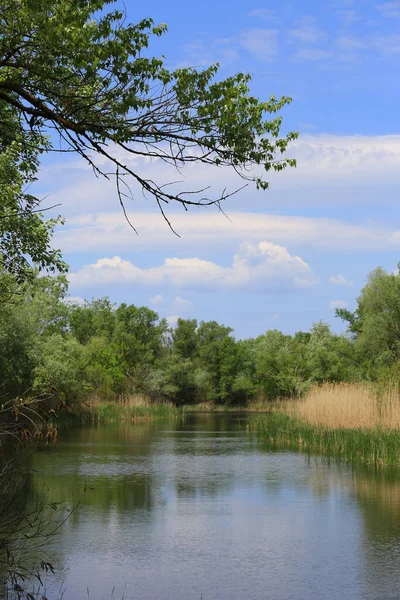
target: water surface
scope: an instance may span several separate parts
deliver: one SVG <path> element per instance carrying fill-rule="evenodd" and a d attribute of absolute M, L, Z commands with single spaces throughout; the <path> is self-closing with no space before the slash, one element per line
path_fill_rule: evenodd
<path fill-rule="evenodd" d="M 400 599 L 400 479 L 397 472 L 359 469 L 291 452 L 267 450 L 245 428 L 246 415 L 224 414 L 194 414 L 183 422 L 123 424 L 71 429 L 62 432 L 56 445 L 34 454 L 33 493 L 39 494 L 46 486 L 53 501 L 75 501 L 87 482 L 87 491 L 78 510 L 73 513 L 47 552 L 58 572 L 47 583 L 47 597 L 56 598 L 62 585 L 65 600 L 83 600 L 89 596 L 94 600 L 110 599 L 121 600 L 125 588 L 125 599 L 141 600 L 211 600 Z"/>

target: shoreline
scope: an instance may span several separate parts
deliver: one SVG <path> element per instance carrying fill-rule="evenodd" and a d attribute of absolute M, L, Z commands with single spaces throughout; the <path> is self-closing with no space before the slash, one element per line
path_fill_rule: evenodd
<path fill-rule="evenodd" d="M 71 407 L 66 411 L 56 413 L 50 420 L 53 425 L 62 425 L 67 422 L 79 424 L 90 423 L 105 423 L 129 421 L 134 422 L 182 418 L 187 414 L 228 413 L 254 413 L 265 414 L 270 412 L 277 406 L 277 402 L 262 402 L 236 406 L 220 405 L 213 403 L 201 403 L 190 405 L 175 406 L 171 403 L 142 403 L 110 401 L 90 403 L 76 407 Z"/>
<path fill-rule="evenodd" d="M 319 454 L 333 459 L 337 458 L 351 464 L 359 464 L 372 465 L 377 467 L 394 466 L 400 466 L 400 430 L 386 428 L 378 426 L 374 428 L 332 428 L 320 425 L 314 425 L 281 411 L 273 411 L 267 416 L 252 417 L 247 426 L 248 431 L 255 433 L 260 441 L 273 448 L 284 448 L 314 455 Z"/>

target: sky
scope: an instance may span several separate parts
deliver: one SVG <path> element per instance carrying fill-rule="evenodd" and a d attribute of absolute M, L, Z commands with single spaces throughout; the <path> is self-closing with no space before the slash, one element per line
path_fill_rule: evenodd
<path fill-rule="evenodd" d="M 272 328 L 289 333 L 308 329 L 320 319 L 330 324 L 334 331 L 343 332 L 346 327 L 335 316 L 335 307 L 353 308 L 370 271 L 379 266 L 394 272 L 400 259 L 400 137 L 399 114 L 400 78 L 400 1 L 358 0 L 272 2 L 265 0 L 204 0 L 200 3 L 154 1 L 143 3 L 125 0 L 128 19 L 133 22 L 150 15 L 157 23 L 166 22 L 169 32 L 149 46 L 153 55 L 165 54 L 168 67 L 190 66 L 205 67 L 219 61 L 221 78 L 240 72 L 252 73 L 251 91 L 263 100 L 283 95 L 292 97 L 292 103 L 282 111 L 283 132 L 299 130 L 299 137 L 287 154 L 297 159 L 297 168 L 271 175 L 269 191 L 257 191 L 251 185 L 225 203 L 226 217 L 216 209 L 169 209 L 169 218 L 180 237 L 174 236 L 150 199 L 145 200 L 137 189 L 127 209 L 139 235 L 135 235 L 123 217 L 113 184 L 95 177 L 91 168 L 77 157 L 55 154 L 44 159 L 38 185 L 48 204 L 61 204 L 57 209 L 66 219 L 66 225 L 57 229 L 53 245 L 60 247 L 69 266 L 70 295 L 77 300 L 108 295 L 112 301 L 150 306 L 174 325 L 178 317 L 217 321 L 233 328 L 236 338 L 255 337 Z M 234 190 L 241 182 L 229 171 L 194 164 L 180 175 L 191 188 L 207 183 L 216 194 L 223 189 Z M 169 182 L 177 177 L 164 167 L 144 159 L 133 164 L 140 172 Z"/>

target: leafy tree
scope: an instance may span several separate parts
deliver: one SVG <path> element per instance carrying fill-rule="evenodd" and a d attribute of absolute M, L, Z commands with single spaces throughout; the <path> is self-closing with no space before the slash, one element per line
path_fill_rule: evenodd
<path fill-rule="evenodd" d="M 302 350 L 302 344 L 305 342 L 299 336 L 295 339 L 276 330 L 271 330 L 262 335 L 257 338 L 255 344 L 255 366 L 257 382 L 261 391 L 267 398 L 272 399 L 282 396 L 291 396 L 303 392 L 304 385 L 308 378 L 308 374 L 305 365 L 305 361 Z"/>
<path fill-rule="evenodd" d="M 60 251 L 52 248 L 50 243 L 54 227 L 57 223 L 62 222 L 60 218 L 44 221 L 40 209 L 40 203 L 37 198 L 26 191 L 35 180 L 38 167 L 39 145 L 47 146 L 36 132 L 28 132 L 23 136 L 19 130 L 19 125 L 15 110 L 0 101 L 0 271 L 4 274 L 9 273 L 14 275 L 17 283 L 32 281 L 35 275 L 33 266 L 52 271 L 66 271 L 66 266 L 61 257 Z M 2 278 L 0 286 L 0 301 L 5 300 L 12 291 L 9 280 Z"/>
<path fill-rule="evenodd" d="M 332 334 L 328 325 L 322 322 L 319 322 L 313 325 L 308 345 L 308 363 L 310 371 L 310 381 L 319 383 L 328 382 L 353 381 L 361 379 L 362 365 L 357 354 L 357 348 L 350 340 L 343 336 L 339 336 Z"/>
<path fill-rule="evenodd" d="M 377 369 L 385 368 L 400 360 L 400 276 L 399 271 L 395 274 L 389 273 L 381 268 L 376 268 L 369 276 L 366 284 L 357 300 L 357 307 L 354 313 L 341 309 L 336 311 L 338 316 L 349 323 L 349 331 L 353 336 L 362 352 Z"/>
<path fill-rule="evenodd" d="M 89 391 L 94 392 L 102 398 L 112 399 L 116 397 L 124 391 L 124 385 L 125 377 L 124 366 L 118 358 L 116 347 L 105 337 L 92 337 L 85 346 L 83 355 L 84 371 L 84 375 Z"/>
<path fill-rule="evenodd" d="M 67 286 L 67 282 L 63 276 L 57 277 L 38 277 L 29 284 L 15 287 L 14 299 L 12 303 L 3 304 L 0 313 L 0 393 L 4 398 L 29 392 L 33 382 L 33 370 L 38 360 L 40 343 L 48 336 L 54 334 L 62 334 L 67 325 L 67 308 L 64 301 Z"/>
<path fill-rule="evenodd" d="M 123 303 L 116 310 L 116 319 L 115 340 L 119 347 L 120 355 L 127 364 L 132 366 L 145 361 L 153 361 L 159 354 L 161 350 L 162 338 L 167 330 L 167 323 L 165 319 L 159 320 L 158 314 L 154 311 L 146 307 L 138 307 Z"/>
<path fill-rule="evenodd" d="M 232 329 L 219 324 L 213 320 L 209 322 L 201 322 L 198 331 L 200 368 L 208 373 L 208 397 L 203 399 L 214 400 L 221 400 L 228 399 L 233 390 L 234 383 L 238 368 L 238 354 L 235 340 L 231 337 Z"/>
<path fill-rule="evenodd" d="M 39 396 L 50 396 L 69 404 L 83 399 L 87 390 L 83 378 L 83 348 L 76 339 L 69 337 L 65 337 L 60 334 L 54 333 L 40 342 L 40 346 L 37 363 L 33 370 L 34 379 L 33 384 L 33 392 Z"/>
<path fill-rule="evenodd" d="M 157 312 L 145 307 L 138 307 L 123 303 L 115 310 L 116 324 L 113 339 L 118 358 L 123 366 L 127 381 L 127 389 L 138 392 L 144 392 L 146 388 L 146 381 L 156 360 L 161 357 L 163 349 L 163 341 L 168 329 L 166 319 L 159 320 Z"/>
<path fill-rule="evenodd" d="M 2 119 L 6 109 L 13 107 L 19 133 L 26 140 L 32 135 L 38 136 L 36 142 L 42 150 L 49 150 L 49 143 L 43 136 L 48 130 L 58 134 L 62 149 L 77 152 L 93 167 L 96 172 L 115 179 L 119 198 L 122 204 L 128 192 L 126 175 L 140 185 L 144 193 L 153 197 L 164 214 L 165 203 L 175 201 L 184 206 L 218 203 L 232 195 L 225 191 L 213 198 L 204 196 L 204 190 L 200 190 L 198 199 L 193 193 L 164 186 L 167 182 L 147 179 L 122 156 L 151 157 L 179 167 L 194 162 L 229 167 L 260 188 L 266 189 L 269 185 L 254 167 L 260 166 L 267 172 L 271 169 L 279 171 L 296 163 L 283 155 L 289 142 L 296 137 L 294 132 L 280 137 L 281 117 L 271 117 L 290 102 L 290 98 L 270 99 L 264 102 L 250 95 L 249 86 L 250 76 L 240 73 L 222 81 L 216 79 L 218 64 L 202 71 L 189 68 L 167 71 L 163 59 L 149 56 L 147 50 L 152 36 L 160 36 L 167 30 L 164 24 L 156 26 L 150 17 L 135 24 L 126 24 L 126 16 L 122 10 L 109 8 L 115 0 L 3 0 L 0 7 L 0 115 Z M 104 158 L 109 163 L 104 170 Z"/>
<path fill-rule="evenodd" d="M 234 398 L 240 402 L 246 402 L 256 396 L 258 391 L 256 381 L 255 354 L 254 339 L 250 339 L 248 340 L 239 340 L 236 344 L 238 367 L 233 385 L 233 392 Z"/>
<path fill-rule="evenodd" d="M 173 346 L 175 351 L 182 356 L 190 359 L 195 358 L 198 354 L 198 345 L 197 326 L 198 324 L 196 319 L 187 320 L 179 318 L 176 327 L 172 333 Z"/>
<path fill-rule="evenodd" d="M 69 321 L 71 332 L 81 344 L 86 344 L 92 337 L 103 337 L 107 340 L 111 340 L 114 334 L 116 323 L 115 307 L 106 296 L 105 298 L 93 299 L 91 302 L 85 301 L 83 305 L 76 303 L 70 304 Z"/>
<path fill-rule="evenodd" d="M 171 354 L 164 358 L 156 369 L 152 370 L 145 384 L 148 392 L 154 397 L 159 398 L 164 398 L 179 404 L 184 404 L 193 403 L 196 399 L 196 387 L 193 362 L 188 358 L 183 358 L 177 354 Z"/>

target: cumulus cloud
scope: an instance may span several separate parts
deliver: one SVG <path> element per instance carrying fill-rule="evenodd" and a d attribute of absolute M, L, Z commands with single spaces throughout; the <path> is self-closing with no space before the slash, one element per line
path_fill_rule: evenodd
<path fill-rule="evenodd" d="M 229 267 L 196 257 L 190 258 L 166 258 L 161 266 L 142 268 L 117 256 L 110 258 L 101 258 L 94 263 L 83 267 L 78 271 L 69 275 L 70 284 L 81 287 L 100 285 L 133 284 L 152 287 L 164 285 L 180 289 L 197 290 L 220 290 L 238 289 L 256 291 L 292 289 L 308 287 L 316 283 L 311 268 L 301 257 L 290 254 L 286 248 L 268 241 L 263 241 L 256 244 L 248 242 L 241 244 Z"/>
<path fill-rule="evenodd" d="M 329 303 L 329 308 L 334 310 L 337 309 L 344 308 L 348 308 L 348 303 L 344 301 L 340 300 L 334 300 Z"/>
<path fill-rule="evenodd" d="M 333 285 L 352 286 L 353 282 L 345 278 L 342 274 L 338 274 L 337 276 L 332 276 L 330 277 L 330 281 Z"/>
<path fill-rule="evenodd" d="M 150 303 L 154 305 L 158 305 L 164 302 L 164 297 L 160 294 L 156 294 L 155 296 L 150 299 Z"/>

